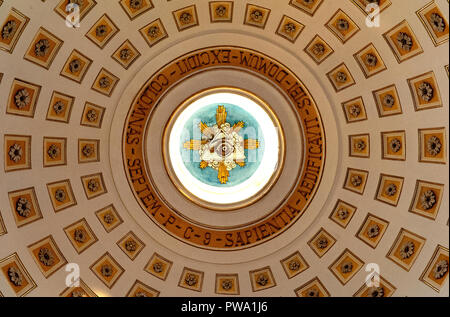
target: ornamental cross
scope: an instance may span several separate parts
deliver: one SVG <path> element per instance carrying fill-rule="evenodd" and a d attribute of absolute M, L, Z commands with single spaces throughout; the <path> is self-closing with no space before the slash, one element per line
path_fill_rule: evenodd
<path fill-rule="evenodd" d="M 230 123 L 226 122 L 227 117 L 227 113 L 224 106 L 218 106 L 216 113 L 216 125 L 209 126 L 202 122 L 198 123 L 202 134 L 202 140 L 193 140 L 188 141 L 184 144 L 184 148 L 188 150 L 198 151 L 201 159 L 200 168 L 204 169 L 208 167 L 212 168 L 218 171 L 218 178 L 221 184 L 226 184 L 230 175 L 230 171 L 238 166 L 245 167 L 245 149 L 252 150 L 258 149 L 260 144 L 258 140 L 250 139 L 245 140 L 239 133 L 244 126 L 244 122 L 240 121 L 235 124 L 231 127 Z"/>

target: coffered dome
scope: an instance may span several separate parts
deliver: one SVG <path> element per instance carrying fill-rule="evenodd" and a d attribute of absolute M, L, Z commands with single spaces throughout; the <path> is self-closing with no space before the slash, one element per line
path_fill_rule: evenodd
<path fill-rule="evenodd" d="M 210 1 L 190 0 L 76 0 L 0 0 L 0 75 L 2 159 L 0 190 L 0 295 L 5 296 L 362 296 L 448 296 L 448 210 L 448 58 L 448 1 L 436 0 L 356 0 Z"/>

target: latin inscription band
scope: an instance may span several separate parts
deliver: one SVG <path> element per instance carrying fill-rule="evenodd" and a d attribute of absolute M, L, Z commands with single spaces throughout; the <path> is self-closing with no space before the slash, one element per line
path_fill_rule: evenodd
<path fill-rule="evenodd" d="M 308 91 L 294 73 L 280 63 L 261 53 L 248 49 L 233 47 L 215 47 L 192 52 L 170 63 L 153 75 L 144 86 L 132 104 L 125 123 L 123 137 L 123 158 L 128 180 L 134 194 L 148 216 L 163 229 L 173 236 L 196 247 L 217 250 L 234 250 L 246 248 L 263 243 L 283 232 L 299 219 L 306 210 L 319 185 L 325 163 L 325 135 L 319 111 Z M 227 231 L 205 228 L 187 221 L 165 205 L 157 195 L 145 166 L 145 131 L 153 108 L 158 104 L 161 97 L 173 86 L 185 78 L 197 72 L 211 70 L 220 67 L 233 67 L 262 76 L 283 90 L 289 98 L 301 120 L 305 138 L 305 158 L 302 174 L 295 190 L 282 206 L 265 219 L 244 227 Z"/>

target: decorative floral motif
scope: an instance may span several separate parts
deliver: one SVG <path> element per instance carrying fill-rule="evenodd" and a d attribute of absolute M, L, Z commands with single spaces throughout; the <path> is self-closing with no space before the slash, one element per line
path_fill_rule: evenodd
<path fill-rule="evenodd" d="M 329 243 L 329 242 L 327 238 L 322 236 L 323 237 L 321 237 L 316 241 L 316 245 L 319 249 L 323 249 L 327 248 L 327 247 Z"/>
<path fill-rule="evenodd" d="M 341 19 L 338 20 L 336 24 L 338 30 L 343 31 L 347 31 L 349 28 L 349 22 L 346 20 L 341 18 Z"/>
<path fill-rule="evenodd" d="M 22 147 L 19 144 L 15 143 L 17 144 L 13 144 L 9 149 L 9 153 L 8 153 L 10 160 L 14 162 L 15 163 L 17 163 L 22 159 L 23 153 Z"/>
<path fill-rule="evenodd" d="M 435 266 L 433 270 L 434 278 L 436 279 L 440 279 L 444 277 L 448 271 L 448 264 L 449 264 L 447 260 L 440 260 Z"/>
<path fill-rule="evenodd" d="M 87 145 L 83 146 L 82 151 L 83 156 L 87 157 L 88 158 L 95 154 L 95 151 L 94 146 L 93 146 L 90 144 L 85 144 Z"/>
<path fill-rule="evenodd" d="M 437 200 L 436 193 L 432 190 L 427 190 L 421 195 L 420 200 L 421 207 L 426 210 L 429 210 L 435 206 Z"/>
<path fill-rule="evenodd" d="M 373 287 L 369 289 L 368 293 L 368 297 L 384 297 L 384 295 L 385 291 L 384 291 L 383 287 Z"/>
<path fill-rule="evenodd" d="M 135 297 L 143 298 L 148 297 L 146 293 L 140 291 L 141 292 L 137 292 L 135 295 Z"/>
<path fill-rule="evenodd" d="M 344 83 L 346 82 L 348 78 L 346 73 L 339 71 L 336 75 L 336 81 L 340 83 Z"/>
<path fill-rule="evenodd" d="M 74 231 L 74 240 L 80 243 L 83 243 L 87 241 L 88 235 L 86 231 L 82 228 L 79 228 Z"/>
<path fill-rule="evenodd" d="M 365 57 L 365 61 L 366 65 L 370 66 L 371 67 L 375 67 L 378 63 L 378 59 L 375 55 L 371 54 L 367 54 Z"/>
<path fill-rule="evenodd" d="M 90 109 L 86 114 L 86 119 L 91 122 L 95 122 L 98 118 L 98 112 L 96 110 L 92 109 Z"/>
<path fill-rule="evenodd" d="M 380 232 L 380 227 L 376 224 L 374 224 L 370 226 L 369 227 L 367 230 L 367 234 L 369 238 L 374 238 L 378 236 Z"/>
<path fill-rule="evenodd" d="M 159 27 L 155 25 L 155 26 L 150 27 L 147 32 L 148 35 L 153 39 L 158 37 L 161 32 Z"/>
<path fill-rule="evenodd" d="M 413 242 L 411 241 L 407 241 L 401 246 L 400 251 L 400 255 L 402 259 L 406 259 L 411 257 L 414 253 L 415 251 L 415 247 Z"/>
<path fill-rule="evenodd" d="M 264 13 L 260 10 L 253 10 L 250 15 L 250 19 L 253 21 L 258 23 L 262 22 L 262 21 L 264 17 Z"/>
<path fill-rule="evenodd" d="M 16 205 L 16 212 L 22 217 L 29 217 L 31 214 L 31 210 L 32 206 L 28 199 L 24 198 L 25 197 L 21 197 L 17 200 Z"/>
<path fill-rule="evenodd" d="M 445 21 L 444 20 L 440 15 L 436 13 L 432 13 L 430 17 L 430 23 L 435 31 L 440 32 L 444 32 L 446 25 Z"/>
<path fill-rule="evenodd" d="M 406 33 L 404 32 L 400 32 L 397 36 L 397 42 L 400 48 L 403 50 L 408 52 L 411 51 L 413 45 L 413 41 L 411 37 Z"/>
<path fill-rule="evenodd" d="M 184 280 L 187 285 L 193 287 L 191 286 L 195 286 L 198 282 L 198 277 L 196 275 L 189 273 L 185 276 L 185 278 Z"/>
<path fill-rule="evenodd" d="M 256 278 L 256 283 L 261 286 L 265 286 L 269 283 L 269 279 L 267 275 L 265 274 L 259 274 Z"/>
<path fill-rule="evenodd" d="M 35 45 L 35 47 L 34 52 L 36 56 L 41 57 L 46 56 L 48 53 L 50 49 L 50 42 L 46 39 L 40 39 Z"/>
<path fill-rule="evenodd" d="M 84 0 L 69 0 L 69 3 L 77 4 L 80 8 L 81 7 L 84 5 Z"/>
<path fill-rule="evenodd" d="M 343 208 L 340 208 L 337 212 L 337 217 L 338 215 L 339 219 L 344 220 L 348 218 L 350 214 L 348 210 Z"/>
<path fill-rule="evenodd" d="M 436 156 L 441 152 L 442 146 L 441 140 L 437 137 L 435 136 L 433 136 L 429 138 L 427 142 L 426 149 L 429 154 L 433 156 Z"/>
<path fill-rule="evenodd" d="M 2 39 L 7 40 L 11 39 L 14 35 L 17 29 L 17 25 L 16 21 L 12 20 L 10 21 L 9 21 L 3 26 L 2 31 Z"/>
<path fill-rule="evenodd" d="M 363 180 L 361 176 L 357 175 L 353 175 L 351 178 L 350 183 L 351 181 L 352 186 L 356 187 L 360 187 L 362 184 Z"/>
<path fill-rule="evenodd" d="M 306 292 L 306 297 L 319 297 L 320 294 L 318 289 L 313 287 L 311 288 L 309 288 Z"/>
<path fill-rule="evenodd" d="M 222 289 L 227 291 L 232 289 L 233 285 L 233 280 L 229 279 L 224 279 L 226 280 L 223 280 L 221 284 L 222 288 Z"/>
<path fill-rule="evenodd" d="M 110 87 L 111 83 L 111 79 L 109 77 L 103 76 L 105 77 L 100 78 L 99 83 L 100 88 L 104 89 L 108 89 L 106 88 Z"/>
<path fill-rule="evenodd" d="M 361 152 L 365 150 L 367 146 L 366 145 L 365 141 L 361 139 L 356 142 L 355 141 L 354 147 L 356 151 Z"/>
<path fill-rule="evenodd" d="M 397 192 L 397 186 L 394 184 L 392 183 L 390 184 L 386 187 L 385 192 L 386 195 L 391 197 L 395 195 Z"/>
<path fill-rule="evenodd" d="M 64 189 L 61 188 L 56 190 L 54 195 L 55 199 L 59 202 L 64 202 L 66 199 L 66 193 Z"/>
<path fill-rule="evenodd" d="M 129 3 L 131 8 L 135 10 L 137 10 L 141 9 L 143 5 L 143 1 L 141 0 L 130 0 Z"/>
<path fill-rule="evenodd" d="M 56 159 L 59 156 L 61 151 L 59 146 L 55 144 L 51 144 L 47 151 L 48 156 L 52 159 Z"/>
<path fill-rule="evenodd" d="M 290 261 L 288 265 L 289 269 L 289 270 L 294 271 L 298 271 L 300 269 L 301 265 L 299 261 L 295 259 L 291 261 Z"/>
<path fill-rule="evenodd" d="M 88 181 L 87 187 L 90 192 L 95 192 L 99 190 L 100 188 L 100 184 L 96 179 L 92 179 Z"/>
<path fill-rule="evenodd" d="M 295 24 L 293 23 L 288 23 L 284 25 L 284 31 L 287 33 L 291 34 L 295 32 L 297 28 Z"/>
<path fill-rule="evenodd" d="M 155 262 L 152 267 L 153 267 L 153 271 L 156 273 L 162 273 L 163 271 L 163 267 L 164 269 L 163 263 L 159 262 Z"/>
<path fill-rule="evenodd" d="M 18 109 L 22 109 L 29 105 L 31 102 L 31 97 L 29 92 L 25 89 L 20 89 L 15 95 L 14 99 L 15 105 Z"/>
<path fill-rule="evenodd" d="M 71 297 L 85 297 L 86 295 L 84 291 L 80 290 L 76 290 L 71 293 Z"/>
<path fill-rule="evenodd" d="M 111 277 L 113 273 L 113 267 L 109 264 L 103 264 L 101 267 L 101 274 L 105 277 Z"/>
<path fill-rule="evenodd" d="M 107 31 L 108 31 L 107 25 L 103 24 L 98 26 L 97 25 L 95 32 L 97 37 L 105 37 L 107 35 Z"/>
<path fill-rule="evenodd" d="M 314 55 L 318 57 L 324 55 L 325 51 L 325 46 L 321 43 L 315 43 L 312 48 L 312 52 Z"/>
<path fill-rule="evenodd" d="M 401 141 L 397 138 L 394 138 L 390 143 L 389 145 L 392 152 L 397 153 L 401 150 L 402 146 L 402 145 Z"/>
<path fill-rule="evenodd" d="M 136 251 L 138 247 L 137 243 L 133 240 L 130 240 L 126 241 L 125 245 L 125 249 L 129 252 L 134 252 Z"/>
<path fill-rule="evenodd" d="M 130 49 L 126 48 L 125 48 L 120 51 L 120 59 L 126 61 L 127 61 L 131 58 L 133 53 Z"/>
<path fill-rule="evenodd" d="M 394 106 L 395 102 L 395 97 L 392 95 L 390 94 L 388 94 L 383 98 L 382 103 L 383 105 L 388 108 L 392 108 Z"/>
<path fill-rule="evenodd" d="M 225 17 L 227 13 L 227 8 L 225 6 L 221 5 L 219 5 L 216 9 L 215 11 L 217 16 L 220 17 Z"/>
<path fill-rule="evenodd" d="M 352 272 L 353 268 L 353 264 L 350 262 L 345 262 L 341 265 L 340 269 L 342 273 L 348 273 Z"/>
<path fill-rule="evenodd" d="M 193 18 L 192 14 L 189 12 L 185 11 L 180 14 L 179 19 L 181 23 L 182 24 L 187 25 L 185 24 L 190 24 L 192 22 Z"/>
<path fill-rule="evenodd" d="M 432 85 L 427 82 L 424 82 L 420 84 L 418 88 L 418 94 L 421 99 L 426 102 L 430 102 L 433 99 L 434 95 L 434 90 L 432 86 Z"/>
<path fill-rule="evenodd" d="M 58 101 L 53 105 L 53 109 L 54 111 L 57 115 L 63 113 L 66 107 L 64 103 L 62 101 Z"/>
<path fill-rule="evenodd" d="M 18 268 L 12 266 L 8 269 L 8 273 L 9 279 L 15 286 L 21 286 L 23 283 L 23 276 L 19 269 L 16 269 Z"/>
<path fill-rule="evenodd" d="M 349 114 L 353 117 L 355 118 L 359 116 L 361 114 L 362 110 L 360 106 L 355 104 L 356 105 L 351 105 L 348 110 Z"/>
<path fill-rule="evenodd" d="M 39 251 L 38 256 L 39 260 L 43 265 L 48 266 L 53 266 L 55 263 L 55 257 L 52 251 L 47 248 L 41 248 Z"/>
<path fill-rule="evenodd" d="M 111 213 L 106 213 L 103 218 L 105 223 L 110 224 L 114 222 L 115 218 L 113 214 Z"/>
<path fill-rule="evenodd" d="M 79 59 L 73 59 L 69 64 L 69 69 L 71 73 L 76 73 L 80 71 L 81 69 L 81 60 Z"/>

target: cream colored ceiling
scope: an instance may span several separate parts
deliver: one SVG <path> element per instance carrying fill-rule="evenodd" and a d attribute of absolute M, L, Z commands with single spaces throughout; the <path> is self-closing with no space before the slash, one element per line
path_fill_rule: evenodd
<path fill-rule="evenodd" d="M 0 211 L 7 233 L 0 236 L 0 260 L 16 252 L 37 286 L 28 296 L 58 296 L 65 288 L 66 273 L 63 267 L 46 279 L 42 274 L 27 247 L 51 234 L 67 261 L 79 264 L 83 281 L 99 296 L 125 296 L 137 280 L 159 291 L 161 296 L 214 296 L 216 273 L 235 273 L 239 275 L 240 296 L 295 296 L 294 290 L 317 276 L 332 296 L 353 296 L 363 284 L 367 273 L 362 269 L 344 286 L 328 268 L 347 248 L 365 263 L 376 263 L 380 265 L 382 277 L 396 287 L 395 296 L 448 296 L 448 279 L 439 293 L 419 280 L 438 245 L 448 248 L 448 157 L 445 164 L 420 163 L 419 129 L 445 128 L 444 148 L 448 143 L 448 75 L 445 68 L 448 63 L 448 41 L 436 47 L 415 12 L 430 2 L 426 0 L 392 0 L 392 5 L 382 12 L 380 28 L 366 28 L 364 13 L 350 0 L 326 1 L 312 17 L 289 5 L 289 1 L 257 0 L 249 2 L 272 9 L 264 30 L 243 24 L 247 1 L 234 1 L 233 23 L 211 23 L 208 1 L 153 0 L 154 8 L 131 21 L 117 1 L 100 0 L 81 22 L 80 29 L 69 29 L 54 9 L 60 1 L 5 0 L 0 7 L 0 20 L 2 24 L 12 6 L 31 19 L 11 54 L 0 50 L 0 71 L 3 75 L 0 85 L 1 106 L 0 127 L 3 135 L 31 135 L 31 169 L 8 172 L 1 171 L 0 194 Z M 254 254 L 233 264 L 221 264 L 176 252 L 170 239 L 154 239 L 129 212 L 117 192 L 123 184 L 115 184 L 113 177 L 114 159 L 110 159 L 110 136 L 123 128 L 112 124 L 116 108 L 123 95 L 136 94 L 127 90 L 140 70 L 154 59 L 164 60 L 164 54 L 178 56 L 197 48 L 220 44 L 222 38 L 226 45 L 242 45 L 245 39 L 257 49 L 287 64 L 301 63 L 312 80 L 302 79 L 302 72 L 296 73 L 304 82 L 318 83 L 318 88 L 308 87 L 313 91 L 322 91 L 320 99 L 327 100 L 336 122 L 336 142 L 330 146 L 339 150 L 339 156 L 326 158 L 336 162 L 335 177 L 325 178 L 331 189 L 310 225 L 300 233 L 278 242 L 270 255 Z M 12 82 L 17 78 L 42 86 L 33 119 L 5 113 Z M 409 23 L 424 52 L 400 64 L 382 35 L 404 19 Z M 49 70 L 24 59 L 24 55 L 39 27 L 43 27 L 64 41 Z M 441 95 L 443 107 L 415 112 L 413 98 L 407 80 L 430 71 L 434 72 Z M 443 198 L 436 219 L 429 219 L 410 212 L 417 179 L 444 185 Z M 408 272 L 386 257 L 402 227 L 426 239 L 423 248 Z M 7 193 L 30 187 L 34 187 L 43 218 L 20 228 L 16 226 Z M 395 83 L 404 113 L 395 116 L 379 117 L 372 92 Z M 99 240 L 79 255 L 62 229 L 84 217 Z M 353 55 L 370 42 L 374 44 L 387 67 L 386 71 L 366 79 Z M 381 132 L 404 130 L 406 134 L 406 161 L 382 160 Z M 89 267 L 108 251 L 125 271 L 112 288 L 106 287 L 93 273 Z M 55 214 L 45 184 L 70 179 L 77 205 Z M 59 123 L 46 120 L 49 103 L 53 90 L 76 97 L 69 123 Z M 355 236 L 369 213 L 390 222 L 386 232 L 375 250 Z M 348 14 L 362 30 L 344 44 L 324 26 L 339 8 Z M 397 207 L 375 200 L 381 173 L 404 177 L 403 189 Z M 80 85 L 61 76 L 60 71 L 74 48 L 94 61 Z M 43 167 L 43 137 L 67 138 L 67 166 Z M 102 50 L 84 35 L 105 12 L 120 30 Z M 303 50 L 317 33 L 336 51 L 319 66 Z M 326 74 L 344 61 L 357 84 L 340 92 L 334 90 Z M 369 120 L 348 124 L 340 103 L 362 95 Z M 169 37 L 150 48 L 138 30 L 156 18 L 161 18 Z M 100 139 L 100 161 L 86 164 L 78 163 L 78 139 Z M 101 172 L 108 192 L 94 199 L 87 200 L 80 177 Z M 284 39 L 275 33 L 284 14 L 301 22 L 306 27 L 294 43 Z M 80 121 L 86 101 L 106 108 L 101 129 L 80 126 Z M 104 67 L 120 79 L 111 96 L 107 97 L 91 89 L 98 72 Z M 196 4 L 199 22 L 198 26 L 179 32 L 171 12 Z M 127 38 L 142 55 L 126 70 L 110 57 Z M 364 194 L 360 195 L 343 188 L 348 168 L 367 170 L 369 175 Z M 252 291 L 249 272 L 269 266 L 277 286 L 256 293 Z M 336 239 L 336 244 L 320 259 L 307 244 L 321 227 Z M 166 280 L 156 278 L 143 270 L 155 252 L 174 263 Z M 292 279 L 287 278 L 280 261 L 296 251 L 300 252 L 310 267 Z M 346 228 L 338 225 L 328 217 L 339 199 L 357 207 L 357 211 Z M 113 203 L 124 222 L 109 233 L 104 230 L 95 212 Z M 349 157 L 349 135 L 370 134 L 370 158 Z M 185 266 L 204 273 L 202 292 L 196 292 L 177 286 Z M 135 259 L 131 259 L 115 244 L 131 231 L 146 245 Z M 0 290 L 6 297 L 15 295 L 3 275 L 0 279 Z M 448 21 L 448 1 L 436 0 L 438 4 Z"/>

